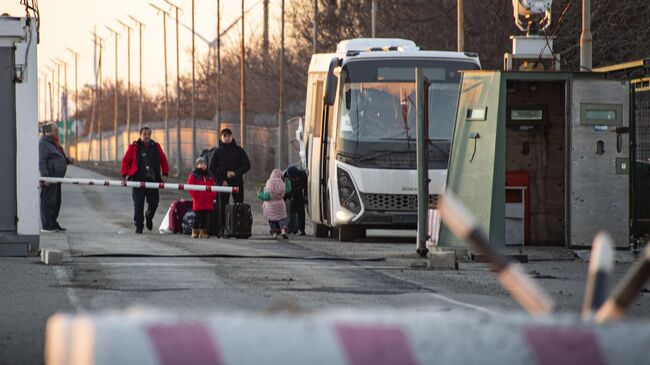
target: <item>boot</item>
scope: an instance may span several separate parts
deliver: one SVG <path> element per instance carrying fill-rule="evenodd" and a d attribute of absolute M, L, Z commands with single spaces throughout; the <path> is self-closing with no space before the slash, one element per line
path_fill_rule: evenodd
<path fill-rule="evenodd" d="M 192 232 L 191 237 L 194 238 L 198 238 L 199 236 L 199 230 L 193 229 L 192 228 Z"/>
<path fill-rule="evenodd" d="M 209 237 L 208 233 L 206 229 L 201 229 L 203 230 L 200 230 L 199 234 L 199 238 L 205 239 L 209 238 Z"/>

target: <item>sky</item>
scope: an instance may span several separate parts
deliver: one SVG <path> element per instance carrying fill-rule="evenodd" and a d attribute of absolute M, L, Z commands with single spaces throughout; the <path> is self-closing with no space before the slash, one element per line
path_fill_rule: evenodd
<path fill-rule="evenodd" d="M 163 16 L 149 5 L 150 2 L 173 14 L 172 8 L 162 0 L 40 0 L 39 4 L 41 17 L 40 40 L 38 47 L 38 62 L 39 72 L 50 72 L 46 67 L 55 67 L 56 58 L 68 63 L 67 76 L 69 89 L 74 88 L 74 57 L 67 47 L 79 53 L 78 67 L 79 87 L 85 84 L 94 84 L 94 50 L 92 33 L 96 27 L 98 35 L 104 39 L 103 70 L 104 80 L 115 80 L 115 54 L 114 35 L 104 26 L 108 26 L 120 33 L 118 40 L 118 72 L 121 80 L 126 80 L 127 62 L 127 30 L 117 20 L 134 26 L 131 35 L 131 83 L 137 87 L 139 78 L 138 63 L 139 51 L 138 32 L 134 21 L 127 17 L 131 15 L 144 23 L 142 56 L 143 68 L 142 80 L 144 88 L 155 93 L 161 91 L 164 85 L 163 38 Z M 195 0 L 195 33 L 211 41 L 216 38 L 217 0 Z M 263 14 L 262 0 L 244 0 L 246 9 L 253 8 L 246 16 L 246 35 L 261 34 Z M 175 19 L 167 17 L 168 73 L 170 80 L 175 80 L 176 57 Z M 180 66 L 182 74 L 191 72 L 191 32 L 180 25 Z M 222 17 L 221 24 L 222 30 L 234 22 L 241 14 L 241 2 L 237 0 L 221 0 Z M 279 32 L 281 0 L 270 0 L 270 28 L 271 38 Z M 11 16 L 24 16 L 25 12 L 19 0 L 0 0 L 0 13 L 8 12 Z M 179 17 L 181 23 L 191 26 L 191 0 L 170 0 L 183 10 Z M 236 25 L 222 40 L 223 47 L 239 43 L 240 25 Z M 208 52 L 208 45 L 197 36 L 195 42 L 197 55 L 205 56 Z M 64 84 L 64 71 L 61 65 L 61 84 Z"/>

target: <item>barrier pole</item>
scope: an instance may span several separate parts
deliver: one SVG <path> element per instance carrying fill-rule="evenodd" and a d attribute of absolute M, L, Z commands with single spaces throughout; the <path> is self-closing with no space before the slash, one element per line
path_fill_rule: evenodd
<path fill-rule="evenodd" d="M 158 189 L 196 191 L 218 192 L 229 193 L 235 193 L 239 192 L 239 187 L 221 186 L 191 185 L 189 184 L 162 183 L 154 182 L 127 181 L 109 180 L 82 179 L 64 178 L 40 177 L 39 181 L 43 182 L 68 184 L 77 185 L 102 186 L 117 187 L 128 187 L 137 188 Z"/>

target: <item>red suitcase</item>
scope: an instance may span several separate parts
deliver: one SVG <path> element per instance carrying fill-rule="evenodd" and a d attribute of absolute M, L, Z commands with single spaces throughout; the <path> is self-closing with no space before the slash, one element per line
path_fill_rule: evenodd
<path fill-rule="evenodd" d="M 169 212 L 169 229 L 174 233 L 180 233 L 182 230 L 182 220 L 184 216 L 188 211 L 192 210 L 193 204 L 192 200 L 185 200 L 183 199 L 172 202 Z"/>

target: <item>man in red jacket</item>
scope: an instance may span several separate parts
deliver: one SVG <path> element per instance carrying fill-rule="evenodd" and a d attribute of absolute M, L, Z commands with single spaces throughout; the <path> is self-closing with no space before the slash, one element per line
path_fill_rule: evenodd
<path fill-rule="evenodd" d="M 151 182 L 166 182 L 169 170 L 167 159 L 160 145 L 151 139 L 152 130 L 148 127 L 143 127 L 140 131 L 140 138 L 131 144 L 123 157 L 121 173 L 124 180 Z M 143 230 L 145 218 L 146 218 L 146 227 L 150 232 L 153 227 L 153 220 L 159 201 L 159 189 L 134 188 L 132 194 L 134 205 L 134 221 L 136 228 L 135 234 L 141 234 Z M 147 205 L 147 210 L 145 215 L 144 211 L 144 204 L 146 199 Z"/>

